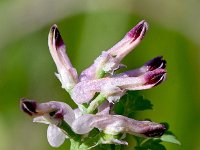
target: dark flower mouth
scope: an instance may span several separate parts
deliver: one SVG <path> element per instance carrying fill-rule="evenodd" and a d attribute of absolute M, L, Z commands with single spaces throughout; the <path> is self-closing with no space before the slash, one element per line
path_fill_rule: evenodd
<path fill-rule="evenodd" d="M 141 33 L 142 35 L 141 40 L 143 38 L 148 28 L 148 25 L 146 21 L 144 20 L 140 22 L 134 29 L 129 32 L 128 31 L 128 36 L 132 38 L 133 38 L 132 42 L 136 40 L 140 35 L 141 37 Z"/>
<path fill-rule="evenodd" d="M 167 128 L 163 125 L 161 125 L 161 126 L 155 129 L 150 129 L 142 133 L 144 136 L 149 137 L 159 137 L 163 135 L 166 129 Z"/>
<path fill-rule="evenodd" d="M 31 100 L 28 100 L 24 98 L 22 98 L 20 102 L 20 106 L 22 110 L 26 113 L 31 116 L 37 113 L 36 110 L 36 105 L 37 105 L 35 101 Z"/>
<path fill-rule="evenodd" d="M 158 70 L 160 72 L 151 74 L 147 77 L 147 81 L 145 85 L 154 84 L 155 84 L 155 86 L 162 82 L 166 77 L 166 71 L 162 69 L 160 71 Z"/>
<path fill-rule="evenodd" d="M 162 56 L 159 56 L 155 58 L 146 63 L 146 64 L 144 65 L 148 67 L 148 71 L 150 71 L 154 70 L 158 68 L 160 68 L 164 69 L 166 66 L 166 62 L 167 64 L 166 60 L 164 60 Z"/>
<path fill-rule="evenodd" d="M 60 47 L 60 46 L 64 45 L 64 43 L 62 39 L 61 35 L 56 25 L 53 25 L 51 29 L 52 35 L 53 33 L 53 38 L 55 38 L 55 42 L 56 48 Z"/>

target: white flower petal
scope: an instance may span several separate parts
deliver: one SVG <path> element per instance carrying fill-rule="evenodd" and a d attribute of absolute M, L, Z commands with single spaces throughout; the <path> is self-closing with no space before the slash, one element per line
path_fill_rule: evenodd
<path fill-rule="evenodd" d="M 47 130 L 47 137 L 49 144 L 53 147 L 58 147 L 63 144 L 66 137 L 66 135 L 61 131 L 63 130 L 59 129 L 56 125 L 51 124 L 51 126 L 50 124 Z"/>
<path fill-rule="evenodd" d="M 41 116 L 37 117 L 36 116 L 33 120 L 33 122 L 41 123 L 45 124 L 49 124 L 49 122 L 45 117 Z"/>

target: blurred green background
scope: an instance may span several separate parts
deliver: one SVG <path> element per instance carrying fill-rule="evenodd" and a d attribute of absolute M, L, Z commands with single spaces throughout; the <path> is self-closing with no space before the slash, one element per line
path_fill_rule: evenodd
<path fill-rule="evenodd" d="M 25 97 L 43 102 L 51 100 L 65 101 L 75 107 L 68 95 L 60 86 L 59 82 L 54 75 L 56 69 L 47 47 L 47 36 L 51 25 L 55 23 L 58 25 L 67 47 L 68 54 L 73 64 L 79 72 L 91 64 L 96 57 L 100 54 L 102 50 L 107 50 L 117 42 L 134 26 L 141 20 L 144 19 L 149 23 L 149 30 L 141 44 L 131 53 L 124 59 L 123 63 L 127 65 L 129 70 L 140 66 L 145 62 L 158 55 L 163 55 L 167 62 L 167 66 L 168 76 L 166 82 L 159 86 L 150 90 L 140 92 L 154 104 L 154 109 L 150 111 L 146 111 L 138 114 L 138 119 L 150 118 L 154 121 L 159 122 L 168 122 L 171 129 L 176 135 L 183 145 L 165 144 L 169 150 L 200 150 L 200 144 L 200 80 L 199 76 L 200 70 L 200 1 L 196 0 L 170 0 L 166 1 L 154 0 L 82 0 L 36 0 L 32 1 L 22 0 L 1 0 L 0 3 L 0 88 L 0 150 L 53 150 L 47 142 L 46 133 L 47 126 L 45 125 L 32 123 L 32 119 L 20 111 L 19 106 L 19 98 Z M 69 140 L 58 149 L 60 150 L 69 149 Z"/>

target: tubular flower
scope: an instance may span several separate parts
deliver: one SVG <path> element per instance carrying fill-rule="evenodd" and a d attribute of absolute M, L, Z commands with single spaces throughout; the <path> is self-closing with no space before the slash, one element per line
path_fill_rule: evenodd
<path fill-rule="evenodd" d="M 51 55 L 52 56 L 57 68 L 58 72 L 56 75 L 60 81 L 62 85 L 62 87 L 68 91 L 70 91 L 77 82 L 78 81 L 78 77 L 76 69 L 74 68 L 73 67 L 66 53 L 66 47 L 63 41 L 58 29 L 56 25 L 53 25 L 50 30 L 48 39 L 48 43 Z"/>
<path fill-rule="evenodd" d="M 93 128 L 97 128 L 108 134 L 115 135 L 119 134 L 120 133 L 127 133 L 143 137 L 157 137 L 161 136 L 164 132 L 165 131 L 165 127 L 164 125 L 148 121 L 139 121 L 132 119 L 119 115 L 96 115 L 86 114 L 78 118 L 73 122 L 72 127 L 75 132 L 79 134 L 86 134 L 90 132 Z"/>
<path fill-rule="evenodd" d="M 115 45 L 110 49 L 107 51 L 103 51 L 101 55 L 95 60 L 93 65 L 92 65 L 81 73 L 80 77 L 80 81 L 96 79 L 100 77 L 102 72 L 108 73 L 112 73 L 116 70 L 121 66 L 120 63 L 122 59 L 138 45 L 143 38 L 145 34 L 148 29 L 148 25 L 146 21 L 144 21 L 144 20 L 140 22 L 125 35 L 124 38 Z"/>
<path fill-rule="evenodd" d="M 20 105 L 22 110 L 29 115 L 33 117 L 34 117 L 33 122 L 35 122 L 47 124 L 49 125 L 47 131 L 47 138 L 50 145 L 54 147 L 59 147 L 64 142 L 65 138 L 68 138 L 67 133 L 58 127 L 61 123 L 63 120 L 71 126 L 72 122 L 75 120 L 75 116 L 73 111 L 71 107 L 66 104 L 61 102 L 57 102 L 53 101 L 45 103 L 37 103 L 36 101 L 32 100 L 25 99 L 21 99 L 21 101 Z"/>

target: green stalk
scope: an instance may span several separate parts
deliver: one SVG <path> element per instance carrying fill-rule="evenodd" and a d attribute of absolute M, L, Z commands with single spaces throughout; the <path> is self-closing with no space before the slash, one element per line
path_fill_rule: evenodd
<path fill-rule="evenodd" d="M 106 72 L 102 70 L 98 71 L 97 75 L 97 79 L 103 78 L 106 74 Z"/>
<path fill-rule="evenodd" d="M 67 123 L 63 120 L 62 121 L 58 126 L 59 128 L 63 130 L 68 137 L 77 141 L 78 140 L 80 140 L 80 135 L 76 134 Z"/>
<path fill-rule="evenodd" d="M 102 104 L 106 99 L 106 97 L 102 94 L 101 93 L 92 101 L 87 109 L 87 113 L 90 114 L 94 112 L 98 106 Z"/>

